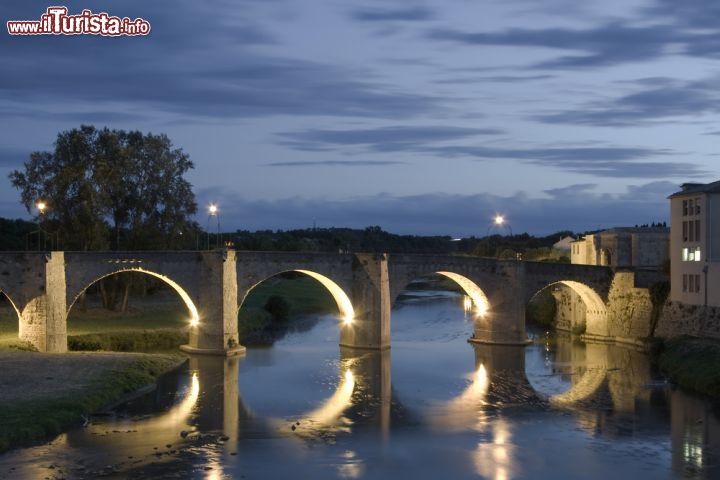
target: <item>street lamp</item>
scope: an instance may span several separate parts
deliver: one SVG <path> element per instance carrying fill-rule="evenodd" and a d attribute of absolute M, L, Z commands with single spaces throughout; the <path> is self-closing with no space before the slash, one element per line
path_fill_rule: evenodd
<path fill-rule="evenodd" d="M 206 228 L 208 237 L 207 238 L 207 249 L 210 250 L 210 217 L 216 217 L 217 221 L 217 226 L 218 248 L 221 244 L 220 235 L 219 210 L 217 204 L 211 203 L 208 208 L 208 215 L 207 226 Z"/>
<path fill-rule="evenodd" d="M 42 200 L 38 200 L 36 203 L 36 207 L 38 211 L 39 216 L 38 223 L 38 252 L 41 248 L 41 235 L 43 238 L 43 248 L 46 248 L 47 244 L 47 235 L 42 226 L 45 211 L 47 208 L 47 204 Z"/>
<path fill-rule="evenodd" d="M 505 217 L 501 214 L 496 214 L 493 220 L 494 225 L 499 228 L 502 228 L 502 226 L 506 226 L 511 236 L 513 235 L 512 230 L 510 226 L 506 221 Z M 488 229 L 487 235 L 492 227 L 492 224 Z"/>

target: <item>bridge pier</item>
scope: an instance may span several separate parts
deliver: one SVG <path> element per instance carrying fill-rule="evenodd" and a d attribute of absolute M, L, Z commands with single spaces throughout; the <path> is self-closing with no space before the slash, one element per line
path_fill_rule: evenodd
<path fill-rule="evenodd" d="M 32 344 L 39 352 L 62 353 L 67 351 L 65 264 L 63 252 L 52 252 L 41 256 L 36 256 L 33 260 L 38 264 L 36 268 L 44 273 L 44 285 L 41 294 L 29 300 L 21 311 L 19 329 L 19 338 Z"/>
<path fill-rule="evenodd" d="M 341 329 L 340 342 L 341 347 L 359 348 L 381 350 L 390 348 L 390 319 L 391 305 L 387 254 L 365 254 L 355 253 L 352 268 L 352 282 L 350 299 L 354 307 L 354 318 L 350 321 L 343 322 Z"/>
<path fill-rule="evenodd" d="M 244 354 L 247 349 L 238 342 L 237 313 L 237 296 L 238 298 L 236 259 L 234 250 L 216 250 L 207 252 L 201 252 L 200 260 L 202 264 L 199 270 L 198 287 L 195 300 L 198 310 L 199 318 L 191 323 L 189 335 L 189 343 L 180 347 L 182 351 L 192 354 L 202 354 L 231 356 Z"/>
<path fill-rule="evenodd" d="M 526 333 L 525 324 L 525 262 L 515 261 L 506 261 L 499 264 L 499 275 L 504 278 L 505 282 L 489 296 L 491 302 L 488 311 L 483 314 L 478 314 L 475 319 L 473 336 L 467 340 L 472 343 L 483 344 L 510 345 L 525 345 L 529 343 Z"/>

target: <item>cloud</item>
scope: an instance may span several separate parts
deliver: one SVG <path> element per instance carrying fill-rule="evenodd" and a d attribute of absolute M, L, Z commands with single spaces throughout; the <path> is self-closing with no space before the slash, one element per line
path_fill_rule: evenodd
<path fill-rule="evenodd" d="M 559 199 L 566 199 L 588 194 L 589 192 L 597 187 L 597 184 L 575 184 L 570 186 L 544 190 L 544 193 L 554 198 Z"/>
<path fill-rule="evenodd" d="M 720 114 L 720 94 L 716 87 L 718 78 L 711 79 L 683 82 L 666 79 L 643 79 L 635 82 L 646 89 L 607 101 L 599 102 L 590 102 L 576 109 L 541 115 L 537 115 L 531 118 L 547 123 L 574 124 L 601 126 L 631 126 L 643 122 L 654 122 L 684 116 L 697 116 L 703 114 Z"/>
<path fill-rule="evenodd" d="M 159 117 L 192 120 L 265 117 L 282 115 L 299 116 L 337 116 L 379 118 L 402 118 L 442 111 L 443 100 L 421 93 L 413 93 L 373 80 L 374 75 L 355 67 L 349 68 L 293 57 L 291 49 L 287 56 L 264 54 L 255 46 L 272 44 L 276 41 L 252 15 L 242 15 L 236 5 L 182 1 L 170 7 L 152 3 L 103 5 L 104 11 L 133 18 L 141 16 L 151 22 L 152 32 L 146 37 L 110 38 L 89 35 L 65 36 L 9 37 L 0 53 L 4 73 L 0 78 L 0 102 L 12 103 L 16 114 L 33 108 L 64 107 L 67 115 L 82 113 L 82 105 L 92 104 L 98 115 L 113 114 L 119 109 L 126 114 L 144 115 L 152 111 Z M 32 8 L 17 18 L 39 19 L 41 12 Z M 83 8 L 68 6 L 71 12 Z"/>
<path fill-rule="evenodd" d="M 384 166 L 406 164 L 406 162 L 398 161 L 384 161 L 362 160 L 343 161 L 337 160 L 321 160 L 317 161 L 298 161 L 274 162 L 266 164 L 266 166 L 275 167 L 294 167 L 317 166 Z"/>
<path fill-rule="evenodd" d="M 389 9 L 367 8 L 357 9 L 352 12 L 350 16 L 354 20 L 362 22 L 386 22 L 409 21 L 415 22 L 418 21 L 425 21 L 434 19 L 436 16 L 434 11 L 425 7 L 416 6 L 407 8 Z"/>
<path fill-rule="evenodd" d="M 688 27 L 697 28 L 708 28 L 714 30 L 718 30 L 718 18 L 720 18 L 720 3 L 714 0 L 685 0 L 680 2 L 673 0 L 654 0 L 651 5 L 644 9 L 645 14 L 657 17 L 662 17 L 677 24 Z"/>
<path fill-rule="evenodd" d="M 28 160 L 31 152 L 30 150 L 25 150 L 17 148 L 11 148 L 3 146 L 0 146 L 0 168 L 20 168 L 24 162 Z"/>
<path fill-rule="evenodd" d="M 440 84 L 475 84 L 485 82 L 508 83 L 535 82 L 533 81 L 553 79 L 557 77 L 553 75 L 497 75 L 495 76 L 460 77 L 438 80 L 433 83 Z"/>
<path fill-rule="evenodd" d="M 477 159 L 505 159 L 516 160 L 529 164 L 558 168 L 565 171 L 607 178 L 643 178 L 648 179 L 674 177 L 699 177 L 707 175 L 707 171 L 697 165 L 685 162 L 661 162 L 643 161 L 647 159 L 669 155 L 673 152 L 660 149 L 620 147 L 578 147 L 528 148 L 524 149 L 469 146 L 441 146 L 422 149 L 427 153 L 432 153 L 439 157 L 473 157 Z"/>
<path fill-rule="evenodd" d="M 372 152 L 397 152 L 426 155 L 439 159 L 467 157 L 478 160 L 513 160 L 528 164 L 550 167 L 570 172 L 608 178 L 637 178 L 696 177 L 706 175 L 707 171 L 696 165 L 686 162 L 652 161 L 660 157 L 666 157 L 675 153 L 669 150 L 650 148 L 610 146 L 510 148 L 457 144 L 479 136 L 496 135 L 505 133 L 500 129 L 436 126 L 421 126 L 417 127 L 387 127 L 347 130 L 329 130 L 319 129 L 280 133 L 283 145 L 302 151 L 328 151 L 340 147 L 363 147 Z M 286 166 L 292 162 L 284 162 L 278 165 Z M 311 164 L 323 164 L 315 161 Z"/>
<path fill-rule="evenodd" d="M 680 33 L 661 25 L 634 27 L 627 26 L 620 23 L 611 23 L 597 27 L 584 29 L 551 28 L 543 29 L 533 29 L 515 28 L 497 32 L 468 33 L 452 29 L 436 29 L 427 34 L 428 39 L 472 46 L 499 46 L 542 47 L 561 50 L 580 52 L 577 54 L 564 56 L 537 63 L 533 67 L 543 69 L 596 67 L 650 60 L 663 56 L 667 46 L 673 43 L 690 41 L 691 35 Z"/>
<path fill-rule="evenodd" d="M 592 193 L 586 184 L 571 187 L 555 189 L 556 194 L 545 198 L 532 197 L 522 192 L 504 196 L 484 194 L 468 195 L 455 195 L 432 193 L 408 196 L 395 196 L 387 194 L 372 195 L 342 200 L 323 198 L 292 197 L 278 200 L 251 200 L 231 194 L 219 200 L 234 207 L 224 212 L 223 225 L 228 229 L 240 228 L 247 230 L 309 228 L 314 224 L 322 228 L 337 227 L 363 228 L 375 224 L 390 232 L 402 234 L 467 236 L 485 236 L 495 213 L 505 214 L 515 234 L 527 232 L 537 235 L 544 235 L 563 230 L 579 232 L 621 226 L 667 221 L 669 212 L 667 196 L 677 190 L 677 186 L 669 182 L 655 182 L 628 188 L 627 192 L 617 195 Z"/>
<path fill-rule="evenodd" d="M 505 133 L 501 130 L 492 128 L 474 128 L 434 125 L 436 126 L 392 126 L 362 129 L 332 130 L 318 129 L 295 132 L 286 132 L 277 134 L 285 139 L 282 144 L 301 150 L 323 149 L 333 146 L 363 146 L 373 151 L 385 152 L 392 151 L 418 151 L 422 145 L 438 142 L 450 141 L 477 136 L 496 135 Z"/>

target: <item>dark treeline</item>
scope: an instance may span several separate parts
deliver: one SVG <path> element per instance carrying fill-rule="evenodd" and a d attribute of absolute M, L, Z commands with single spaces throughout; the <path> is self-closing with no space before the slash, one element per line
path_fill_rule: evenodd
<path fill-rule="evenodd" d="M 314 228 L 294 230 L 265 230 L 253 232 L 247 231 L 226 232 L 221 234 L 222 244 L 239 250 L 268 251 L 361 252 L 455 254 L 505 258 L 517 258 L 517 253 L 527 260 L 546 260 L 567 261 L 552 250 L 552 245 L 565 236 L 573 236 L 572 232 L 562 231 L 543 237 L 535 237 L 526 233 L 509 236 L 496 235 L 455 239 L 449 236 L 398 235 L 384 231 L 378 226 L 371 226 L 364 229 L 338 228 Z M 38 224 L 33 222 L 0 218 L 0 250 L 9 251 L 37 250 Z M 191 250 L 217 247 L 219 238 L 216 233 L 196 233 L 176 242 L 177 248 Z M 63 249 L 62 239 L 59 248 Z"/>
<path fill-rule="evenodd" d="M 572 232 L 562 231 L 543 237 L 535 237 L 526 233 L 509 236 L 494 235 L 483 237 L 472 237 L 457 239 L 447 236 L 396 235 L 385 231 L 378 226 L 373 226 L 363 229 L 337 228 L 318 228 L 283 231 L 259 231 L 255 232 L 243 231 L 223 235 L 223 240 L 231 244 L 238 250 L 345 252 L 424 253 L 433 254 L 458 254 L 505 258 L 517 258 L 517 254 L 528 260 L 550 260 L 569 261 L 552 251 L 552 246 L 565 236 L 574 236 Z"/>

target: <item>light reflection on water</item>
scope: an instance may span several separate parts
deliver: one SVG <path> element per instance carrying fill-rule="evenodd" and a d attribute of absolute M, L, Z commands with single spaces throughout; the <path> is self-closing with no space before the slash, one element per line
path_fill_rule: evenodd
<path fill-rule="evenodd" d="M 473 328 L 461 296 L 423 294 L 403 300 L 393 311 L 392 351 L 376 352 L 339 348 L 337 319 L 324 316 L 311 331 L 290 333 L 271 348 L 249 348 L 245 358 L 193 357 L 184 368 L 164 379 L 158 391 L 119 410 L 115 418 L 95 417 L 90 427 L 69 432 L 48 445 L 14 451 L 0 457 L 0 478 L 203 478 L 346 478 L 484 478 L 498 480 L 521 478 L 713 478 L 717 473 L 720 427 L 711 405 L 697 398 L 666 387 L 652 375 L 646 355 L 614 345 L 584 344 L 568 336 L 531 332 L 536 341 L 527 347 L 468 344 Z"/>

